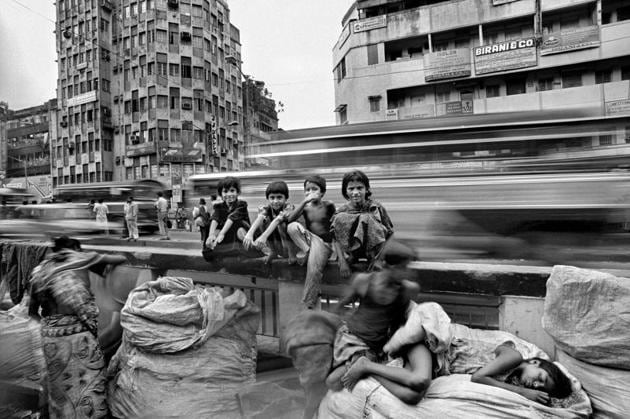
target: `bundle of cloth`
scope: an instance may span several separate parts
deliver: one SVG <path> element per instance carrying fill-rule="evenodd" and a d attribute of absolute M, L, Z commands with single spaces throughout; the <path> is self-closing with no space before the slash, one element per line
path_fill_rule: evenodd
<path fill-rule="evenodd" d="M 111 361 L 108 369 L 109 383 L 109 404 L 112 414 L 117 417 L 206 417 L 241 418 L 236 395 L 239 389 L 255 381 L 257 349 L 255 336 L 259 321 L 259 310 L 239 289 L 230 294 L 219 288 L 194 285 L 190 278 L 162 277 L 157 280 L 144 283 L 131 292 L 121 313 L 121 324 L 123 328 L 123 342 Z"/>
<path fill-rule="evenodd" d="M 553 338 L 558 349 L 558 360 L 568 367 L 582 383 L 584 388 L 592 401 L 594 418 L 627 418 L 630 411 L 630 390 L 628 386 L 630 379 L 630 278 L 619 277 L 608 273 L 568 266 L 559 265 L 554 267 L 546 285 L 547 289 L 542 322 L 544 330 Z"/>
<path fill-rule="evenodd" d="M 350 390 L 328 391 L 319 404 L 318 416 L 328 418 L 385 418 L 394 416 L 398 418 L 437 417 L 451 418 L 506 417 L 539 418 L 588 418 L 592 412 L 589 399 L 577 380 L 563 366 L 559 366 L 571 381 L 571 395 L 562 399 L 552 399 L 549 405 L 540 404 L 508 390 L 472 382 L 470 374 L 449 374 L 450 364 L 456 359 L 469 359 L 471 371 L 484 364 L 497 346 L 509 343 L 526 358 L 536 357 L 550 359 L 543 351 L 534 345 L 506 332 L 471 329 L 465 326 L 452 323 L 441 307 L 434 302 L 410 305 L 405 325 L 395 333 L 385 347 L 388 352 L 396 353 L 403 347 L 421 342 L 431 351 L 435 360 L 434 371 L 435 376 L 422 400 L 416 405 L 405 404 L 370 376 L 361 380 Z M 330 370 L 332 357 L 332 340 L 325 344 L 330 334 L 328 329 L 318 335 L 311 333 L 305 334 L 311 342 L 319 348 L 317 358 L 313 360 L 303 359 L 290 343 L 299 341 L 294 337 L 300 331 L 289 324 L 288 335 L 292 336 L 287 347 L 299 372 L 301 382 L 308 382 L 307 395 L 314 398 L 316 394 L 309 395 L 308 389 L 316 388 L 314 383 Z M 400 357 L 390 361 L 388 365 L 402 368 L 403 362 Z M 308 344 L 303 338 L 299 346 L 301 351 L 307 351 Z M 455 357 L 456 352 L 465 352 L 466 357 Z M 332 319 L 327 322 L 331 329 L 335 323 Z M 466 365 L 458 365 L 458 370 L 466 370 Z M 474 342 L 474 344 L 462 344 L 462 342 Z"/>

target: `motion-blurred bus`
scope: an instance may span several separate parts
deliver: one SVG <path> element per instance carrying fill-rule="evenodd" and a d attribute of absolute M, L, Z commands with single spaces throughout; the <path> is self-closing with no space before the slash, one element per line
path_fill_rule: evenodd
<path fill-rule="evenodd" d="M 0 188 L 0 220 L 16 218 L 20 215 L 15 212 L 17 207 L 25 203 L 30 203 L 36 198 L 25 189 L 11 188 Z"/>
<path fill-rule="evenodd" d="M 630 146 L 623 135 L 630 125 L 628 116 L 603 117 L 590 111 L 568 110 L 564 111 L 476 115 L 422 120 L 393 121 L 307 129 L 278 134 L 273 140 L 254 144 L 249 150 L 246 163 L 253 171 L 230 174 L 241 178 L 243 186 L 242 198 L 248 201 L 252 217 L 264 198 L 264 190 L 270 181 L 281 178 L 289 184 L 292 202 L 297 203 L 303 198 L 302 183 L 305 175 L 317 173 L 325 177 L 329 184 L 326 198 L 338 204 L 345 202 L 340 190 L 342 174 L 354 168 L 362 170 L 370 177 L 374 199 L 381 201 L 392 215 L 397 237 L 416 243 L 427 259 L 433 253 L 437 259 L 452 255 L 456 258 L 463 252 L 473 256 L 502 255 L 512 258 L 525 258 L 535 248 L 543 250 L 545 243 L 584 244 L 594 237 L 611 232 L 625 232 L 630 211 Z M 187 205 L 196 204 L 197 199 L 215 193 L 218 180 L 229 173 L 215 173 L 189 177 Z"/>

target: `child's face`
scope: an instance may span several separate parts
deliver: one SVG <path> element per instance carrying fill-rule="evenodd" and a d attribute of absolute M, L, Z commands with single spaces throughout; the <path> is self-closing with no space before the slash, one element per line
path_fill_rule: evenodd
<path fill-rule="evenodd" d="M 268 196 L 268 201 L 271 207 L 275 210 L 279 210 L 283 208 L 287 200 L 287 199 L 284 194 L 280 193 L 270 193 Z"/>
<path fill-rule="evenodd" d="M 383 274 L 379 275 L 374 275 L 370 282 L 368 292 L 374 302 L 380 305 L 389 305 L 395 301 L 401 291 L 401 286 L 397 283 L 392 283 L 388 278 L 388 274 Z"/>
<path fill-rule="evenodd" d="M 555 385 L 552 378 L 549 375 L 546 370 L 540 367 L 540 364 L 538 360 L 533 359 L 525 362 L 521 365 L 522 369 L 520 380 L 521 384 L 525 387 L 549 392 L 553 391 Z"/>
<path fill-rule="evenodd" d="M 239 193 L 237 189 L 235 187 L 232 187 L 228 188 L 223 188 L 222 193 L 221 193 L 223 201 L 229 204 L 236 202 Z"/>
<path fill-rule="evenodd" d="M 307 197 L 312 196 L 315 198 L 313 202 L 317 202 L 322 199 L 323 194 L 320 189 L 319 185 L 316 184 L 312 182 L 307 182 L 304 188 L 304 192 Z"/>
<path fill-rule="evenodd" d="M 350 181 L 346 188 L 346 193 L 348 197 L 350 203 L 354 205 L 360 205 L 365 203 L 366 197 L 367 189 L 363 183 L 358 181 Z"/>

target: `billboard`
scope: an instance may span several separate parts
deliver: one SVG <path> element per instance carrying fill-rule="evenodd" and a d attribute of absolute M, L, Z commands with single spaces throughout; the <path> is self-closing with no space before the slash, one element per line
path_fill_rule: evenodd
<path fill-rule="evenodd" d="M 535 38 L 520 39 L 507 41 L 496 44 L 480 46 L 473 49 L 475 72 L 477 75 L 535 66 L 537 65 L 536 43 Z"/>
<path fill-rule="evenodd" d="M 587 27 L 555 32 L 543 35 L 543 39 L 541 47 L 541 55 L 547 55 L 560 53 L 589 48 L 597 47 L 601 44 L 599 27 L 596 25 Z"/>
<path fill-rule="evenodd" d="M 470 50 L 467 48 L 455 49 L 435 52 L 424 55 L 424 69 L 426 82 L 461 77 L 467 77 L 471 75 L 471 69 Z"/>

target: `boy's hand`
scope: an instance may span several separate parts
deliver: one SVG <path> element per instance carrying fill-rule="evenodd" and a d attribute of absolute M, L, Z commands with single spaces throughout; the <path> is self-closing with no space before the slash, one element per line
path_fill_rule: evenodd
<path fill-rule="evenodd" d="M 321 198 L 321 194 L 318 192 L 311 192 L 307 195 L 306 196 L 305 201 L 308 203 L 315 201 Z"/>
<path fill-rule="evenodd" d="M 251 249 L 249 248 L 255 245 L 254 241 L 253 240 L 253 235 L 247 233 L 243 239 L 243 245 L 246 250 L 247 250 Z"/>
<path fill-rule="evenodd" d="M 527 398 L 533 401 L 546 405 L 550 404 L 550 396 L 546 392 L 538 390 L 526 388 L 522 388 L 522 395 Z"/>
<path fill-rule="evenodd" d="M 266 241 L 265 240 L 261 240 L 260 236 L 259 238 L 254 241 L 253 245 L 255 248 L 260 250 L 266 243 Z"/>
<path fill-rule="evenodd" d="M 225 236 L 221 233 L 219 233 L 216 238 L 215 241 L 215 245 L 218 244 L 219 244 L 223 241 L 224 237 Z"/>
<path fill-rule="evenodd" d="M 351 270 L 347 262 L 344 261 L 342 262 L 340 257 L 339 265 L 339 269 L 341 278 L 344 279 L 348 279 L 351 275 Z"/>
<path fill-rule="evenodd" d="M 211 235 L 207 238 L 206 242 L 206 246 L 210 248 L 210 249 L 214 249 L 216 245 L 216 237 L 215 235 Z"/>

